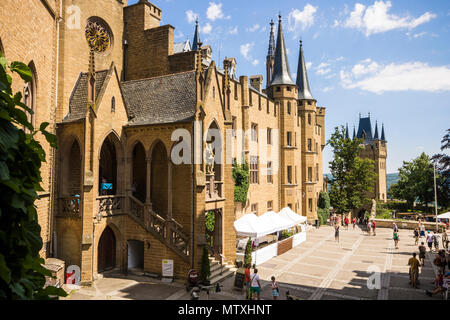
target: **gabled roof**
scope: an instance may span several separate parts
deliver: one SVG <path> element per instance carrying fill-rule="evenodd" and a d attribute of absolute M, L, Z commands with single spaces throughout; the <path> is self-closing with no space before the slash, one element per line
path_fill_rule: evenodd
<path fill-rule="evenodd" d="M 184 41 L 186 42 L 174 43 L 174 54 L 186 52 L 191 51 L 191 47 L 190 42 L 189 40 Z"/>
<path fill-rule="evenodd" d="M 281 16 L 279 16 L 279 22 L 278 35 L 275 56 L 274 72 L 270 86 L 277 85 L 295 85 L 291 77 L 291 75 L 288 61 L 287 54 L 282 26 Z"/>
<path fill-rule="evenodd" d="M 88 107 L 88 73 L 80 73 L 79 77 L 76 83 L 73 91 L 69 101 L 69 113 L 63 118 L 62 123 L 66 123 L 75 122 L 86 118 Z M 110 68 L 109 70 L 105 70 L 96 72 L 96 87 L 95 89 L 96 95 L 95 99 L 97 104 L 104 85 L 105 85 L 107 76 L 114 69 Z"/>
<path fill-rule="evenodd" d="M 197 101 L 196 92 L 196 84 L 195 71 L 181 73 L 147 79 L 122 82 L 121 84 L 125 101 L 128 108 L 128 112 L 131 119 L 126 126 L 132 126 L 162 124 L 176 123 L 193 121 L 195 114 Z"/>

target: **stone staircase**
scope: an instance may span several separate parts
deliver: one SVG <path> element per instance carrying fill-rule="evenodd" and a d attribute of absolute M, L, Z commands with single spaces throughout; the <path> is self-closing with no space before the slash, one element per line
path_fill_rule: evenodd
<path fill-rule="evenodd" d="M 214 284 L 222 282 L 225 280 L 235 275 L 236 270 L 238 269 L 233 266 L 225 263 L 221 266 L 220 261 L 212 257 L 209 258 L 210 262 L 210 268 L 211 274 L 210 279 L 211 285 L 216 285 Z"/>

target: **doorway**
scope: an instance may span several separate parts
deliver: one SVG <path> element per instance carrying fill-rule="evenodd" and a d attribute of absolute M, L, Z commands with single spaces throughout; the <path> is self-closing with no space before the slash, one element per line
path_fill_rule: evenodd
<path fill-rule="evenodd" d="M 116 266 L 116 238 L 113 231 L 110 227 L 107 227 L 103 233 L 100 239 L 98 249 L 98 272 L 100 273 L 114 269 Z"/>
<path fill-rule="evenodd" d="M 128 243 L 128 270 L 131 271 L 143 271 L 144 267 L 144 242 L 135 240 L 129 240 Z"/>

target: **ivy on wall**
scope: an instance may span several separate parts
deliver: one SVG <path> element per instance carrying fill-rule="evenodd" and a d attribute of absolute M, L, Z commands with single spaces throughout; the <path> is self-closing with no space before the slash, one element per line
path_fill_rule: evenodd
<path fill-rule="evenodd" d="M 21 102 L 23 95 L 19 92 L 14 94 L 12 90 L 12 78 L 10 72 L 18 74 L 26 82 L 30 82 L 32 78 L 32 73 L 26 65 L 20 62 L 13 62 L 9 64 L 0 52 L 0 300 L 19 300 L 48 299 L 59 296 L 66 296 L 64 290 L 49 286 L 45 288 L 46 276 L 51 277 L 51 273 L 42 266 L 46 262 L 40 258 L 39 252 L 43 246 L 43 241 L 40 234 L 41 228 L 38 222 L 37 210 L 34 203 L 39 198 L 37 192 L 43 191 L 40 185 L 42 181 L 40 170 L 42 162 L 45 162 L 45 152 L 41 145 L 35 138 L 36 133 L 43 134 L 52 147 L 56 147 L 56 137 L 45 130 L 49 123 L 43 123 L 37 131 L 28 119 L 34 112 Z"/>
<path fill-rule="evenodd" d="M 249 186 L 250 184 L 250 178 L 249 167 L 248 163 L 246 163 L 241 165 L 237 164 L 233 165 L 233 178 L 235 182 L 234 195 L 234 201 L 239 202 L 245 205 L 247 203 Z"/>

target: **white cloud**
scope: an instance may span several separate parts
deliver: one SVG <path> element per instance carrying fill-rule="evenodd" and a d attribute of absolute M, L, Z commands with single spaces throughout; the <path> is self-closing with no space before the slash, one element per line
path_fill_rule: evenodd
<path fill-rule="evenodd" d="M 312 62 L 307 62 L 306 65 L 307 69 L 310 69 L 313 64 Z"/>
<path fill-rule="evenodd" d="M 299 9 L 294 9 L 289 13 L 288 18 L 288 30 L 295 33 L 297 35 L 300 30 L 305 30 L 313 25 L 314 25 L 315 16 L 318 7 L 315 7 L 308 3 L 301 12 Z"/>
<path fill-rule="evenodd" d="M 251 27 L 246 29 L 247 32 L 254 32 L 258 30 L 259 28 L 260 30 L 260 26 L 259 24 L 255 24 L 255 25 Z"/>
<path fill-rule="evenodd" d="M 231 17 L 229 16 L 225 17 L 223 12 L 222 9 L 222 3 L 219 3 L 217 4 L 213 2 L 209 2 L 209 7 L 208 7 L 206 15 L 209 20 L 214 21 L 220 19 L 230 19 Z"/>
<path fill-rule="evenodd" d="M 420 62 L 411 62 L 400 64 L 392 63 L 388 65 L 381 65 L 369 59 L 363 62 L 354 66 L 351 71 L 340 70 L 341 86 L 348 89 L 353 89 L 358 88 L 362 90 L 380 94 L 392 91 L 418 91 L 433 92 L 450 91 L 450 66 L 430 66 L 426 63 Z"/>
<path fill-rule="evenodd" d="M 182 32 L 178 31 L 177 32 L 174 37 L 176 39 L 184 38 L 184 34 Z"/>
<path fill-rule="evenodd" d="M 375 1 L 373 5 L 367 7 L 360 3 L 356 3 L 354 8 L 347 20 L 342 23 L 336 21 L 334 26 L 341 25 L 347 28 L 353 28 L 361 30 L 367 36 L 374 34 L 381 33 L 397 29 L 414 29 L 420 25 L 428 22 L 436 17 L 436 14 L 427 12 L 416 18 L 409 16 L 401 17 L 389 13 L 392 6 L 391 1 Z"/>
<path fill-rule="evenodd" d="M 326 93 L 334 89 L 334 87 L 326 87 L 321 90 Z"/>
<path fill-rule="evenodd" d="M 234 26 L 236 27 L 230 27 L 228 33 L 228 34 L 232 34 L 233 35 L 238 33 L 238 26 Z"/>
<path fill-rule="evenodd" d="M 332 71 L 331 68 L 329 68 L 330 65 L 331 64 L 322 62 L 316 68 L 316 73 L 320 75 L 324 75 L 328 74 Z"/>
<path fill-rule="evenodd" d="M 240 46 L 240 51 L 242 55 L 245 59 L 249 61 L 255 66 L 259 64 L 259 60 L 253 58 L 251 54 L 251 50 L 252 51 L 255 44 L 253 43 L 247 43 Z"/>
<path fill-rule="evenodd" d="M 200 26 L 201 33 L 206 34 L 211 34 L 212 30 L 212 27 L 210 23 L 207 23 L 205 26 L 201 27 Z"/>
<path fill-rule="evenodd" d="M 194 22 L 198 19 L 199 15 L 191 10 L 187 10 L 189 11 L 186 11 L 186 18 L 189 23 L 193 23 Z"/>

